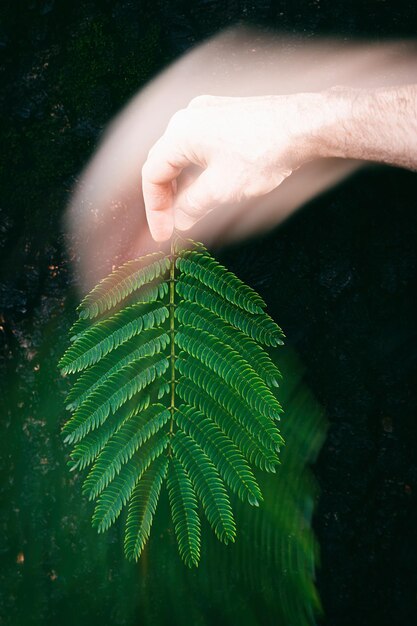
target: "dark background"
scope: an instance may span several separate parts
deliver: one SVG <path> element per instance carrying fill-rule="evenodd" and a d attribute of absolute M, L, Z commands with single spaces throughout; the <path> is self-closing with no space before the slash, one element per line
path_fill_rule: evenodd
<path fill-rule="evenodd" d="M 60 388 L 55 366 L 61 347 L 45 341 L 45 336 L 65 335 L 76 298 L 59 222 L 78 173 L 91 155 L 105 125 L 137 89 L 185 50 L 221 28 L 239 21 L 314 37 L 323 34 L 380 39 L 415 35 L 417 4 L 408 0 L 369 2 L 326 0 L 259 2 L 196 0 L 192 2 L 103 1 L 75 2 L 42 1 L 2 2 L 0 13 L 1 94 L 0 315 L 2 422 L 1 456 L 3 512 L 0 529 L 1 555 L 6 565 L 0 573 L 2 586 L 11 583 L 1 602 L 7 624 L 49 623 L 49 612 L 47 599 L 24 621 L 13 606 L 26 600 L 18 588 L 23 578 L 20 553 L 28 529 L 19 519 L 20 508 L 29 507 L 39 519 L 39 551 L 51 538 L 57 491 L 41 495 L 51 498 L 49 513 L 39 509 L 43 472 L 62 473 L 63 454 L 48 466 L 48 451 L 61 440 L 47 436 L 56 419 L 52 404 L 44 403 L 45 389 Z M 318 585 L 328 626 L 358 625 L 408 626 L 417 622 L 417 465 L 416 376 L 417 174 L 373 165 L 308 205 L 282 227 L 266 236 L 217 253 L 232 270 L 262 293 L 304 365 L 310 389 L 325 409 L 331 427 L 314 470 L 322 491 L 313 523 L 322 549 Z M 46 559 L 45 572 L 49 583 L 58 575 Z"/>

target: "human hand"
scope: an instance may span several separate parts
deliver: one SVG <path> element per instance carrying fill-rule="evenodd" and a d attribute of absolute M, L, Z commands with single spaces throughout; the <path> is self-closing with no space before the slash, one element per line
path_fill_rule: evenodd
<path fill-rule="evenodd" d="M 202 93 L 225 94 L 241 97 L 263 97 L 265 93 L 286 94 L 303 94 L 304 104 L 308 93 L 317 96 L 336 84 L 366 89 L 417 82 L 415 43 L 402 41 L 377 43 L 340 41 L 336 39 L 304 39 L 271 35 L 237 27 L 218 34 L 182 57 L 147 84 L 109 125 L 87 166 L 79 176 L 64 217 L 63 228 L 67 235 L 68 254 L 72 261 L 77 283 L 83 292 L 90 290 L 113 266 L 155 250 L 157 246 L 147 227 L 144 199 L 137 186 L 141 183 L 140 171 L 151 147 L 163 133 L 175 111 L 186 107 L 192 98 Z M 301 207 L 357 170 L 363 161 L 342 158 L 314 159 L 300 168 L 270 193 L 213 211 L 197 223 L 190 233 L 191 237 L 213 247 L 233 243 L 274 228 Z M 179 205 L 181 191 L 197 172 L 188 166 L 177 179 L 178 187 L 174 202 Z M 340 146 L 335 128 L 327 126 L 328 153 L 336 142 Z M 310 105 L 301 118 L 306 122 L 314 110 Z M 361 124 L 360 135 L 365 141 L 367 125 Z M 357 135 L 353 134 L 351 144 L 357 145 Z M 410 124 L 404 124 L 405 132 L 409 135 Z M 322 110 L 329 116 L 329 109 L 326 103 Z M 227 181 L 227 169 L 220 180 Z M 383 138 L 380 131 L 374 135 Z M 375 122 L 380 118 L 374 113 Z"/>
<path fill-rule="evenodd" d="M 188 230 L 213 209 L 264 195 L 273 190 L 296 169 L 316 156 L 315 134 L 324 121 L 319 93 L 284 96 L 232 97 L 200 96 L 193 99 L 187 107 L 173 115 L 164 134 L 152 147 L 142 170 L 142 183 L 147 218 L 152 237 L 159 242 L 170 238 L 174 227 L 180 230 Z"/>

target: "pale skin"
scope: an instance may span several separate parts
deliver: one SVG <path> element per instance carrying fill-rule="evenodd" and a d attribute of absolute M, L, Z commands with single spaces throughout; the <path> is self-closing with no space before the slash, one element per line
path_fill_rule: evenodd
<path fill-rule="evenodd" d="M 301 93 L 285 96 L 232 97 L 200 96 L 193 99 L 186 108 L 179 111 L 172 117 L 164 134 L 152 147 L 142 170 L 142 184 L 147 218 L 151 234 L 155 241 L 165 241 L 171 237 L 174 228 L 185 232 L 211 211 L 227 210 L 228 205 L 263 196 L 277 187 L 293 172 L 309 161 L 329 157 L 336 157 L 379 162 L 417 170 L 417 84 L 368 90 L 338 87 L 317 93 Z"/>

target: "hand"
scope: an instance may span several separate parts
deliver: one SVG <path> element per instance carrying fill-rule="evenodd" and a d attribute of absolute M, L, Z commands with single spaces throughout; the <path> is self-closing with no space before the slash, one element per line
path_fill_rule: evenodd
<path fill-rule="evenodd" d="M 304 95 L 277 98 L 277 104 L 297 100 L 304 110 L 297 120 L 306 124 L 316 116 L 325 117 L 326 128 L 324 134 L 316 127 L 306 131 L 311 139 L 314 134 L 314 151 L 320 145 L 320 156 L 330 156 L 362 158 L 366 155 L 365 145 L 370 131 L 392 158 L 393 149 L 387 150 L 387 132 L 392 132 L 391 144 L 417 145 L 415 138 L 415 105 L 411 116 L 393 100 L 395 112 L 407 118 L 400 124 L 388 124 L 386 115 L 382 127 L 387 130 L 382 134 L 380 117 L 385 107 L 383 101 L 371 108 L 371 115 L 365 115 L 358 131 L 347 134 L 347 120 L 334 120 L 335 103 L 321 98 L 335 81 L 349 88 L 387 88 L 393 84 L 417 83 L 415 45 L 404 41 L 377 43 L 294 38 L 243 31 L 239 27 L 220 33 L 189 52 L 145 86 L 112 122 L 89 163 L 80 176 L 65 213 L 64 228 L 68 234 L 69 256 L 74 259 L 74 270 L 82 292 L 88 291 L 114 266 L 157 249 L 147 226 L 143 195 L 138 192 L 139 172 L 147 157 L 150 148 L 163 133 L 172 115 L 199 93 L 228 93 L 242 97 L 249 102 L 249 97 L 256 96 L 259 104 L 267 93 Z M 191 236 L 211 246 L 230 244 L 274 228 L 298 209 L 357 170 L 364 161 L 341 158 L 318 158 L 301 167 L 273 191 L 263 196 L 228 206 L 223 210 L 213 211 L 193 227 Z M 180 205 L 180 194 L 202 169 L 195 165 L 185 167 L 170 189 L 176 207 Z M 369 157 L 378 158 L 382 146 L 376 146 Z M 227 182 L 227 170 L 221 173 L 221 182 Z M 255 140 L 256 149 L 261 148 L 261 141 Z M 257 42 L 256 51 L 252 50 L 254 37 Z M 308 92 L 316 101 L 309 101 Z"/>
<path fill-rule="evenodd" d="M 174 114 L 163 136 L 154 144 L 142 169 L 143 189 L 147 219 L 154 240 L 163 241 L 170 237 L 174 228 L 186 231 L 213 209 L 266 194 L 274 189 L 297 168 L 315 157 L 314 131 L 321 124 L 322 114 L 318 102 L 320 94 L 298 94 L 289 96 L 229 97 L 200 96 L 193 99 L 187 107 Z"/>

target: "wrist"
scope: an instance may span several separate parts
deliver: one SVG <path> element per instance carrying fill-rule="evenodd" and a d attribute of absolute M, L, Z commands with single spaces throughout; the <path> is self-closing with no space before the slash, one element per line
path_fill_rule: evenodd
<path fill-rule="evenodd" d="M 353 157 L 352 150 L 352 132 L 355 124 L 360 123 L 360 112 L 355 112 L 355 102 L 362 90 L 339 87 L 335 87 L 318 93 L 304 94 L 311 110 L 310 119 L 310 126 L 307 131 L 309 147 L 311 158 L 324 158 L 333 157 L 348 158 Z"/>
<path fill-rule="evenodd" d="M 290 132 L 291 148 L 291 164 L 294 170 L 304 163 L 318 158 L 339 156 L 346 157 L 344 142 L 346 136 L 344 130 L 351 116 L 351 100 L 348 96 L 349 89 L 335 88 L 324 92 L 300 93 L 285 97 L 285 108 L 288 115 L 286 126 Z M 276 122 L 278 126 L 282 124 L 283 112 L 283 96 L 276 96 Z M 277 152 L 279 152 L 281 137 L 278 135 Z"/>

